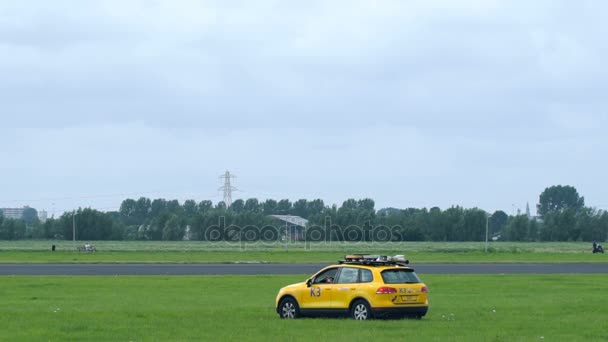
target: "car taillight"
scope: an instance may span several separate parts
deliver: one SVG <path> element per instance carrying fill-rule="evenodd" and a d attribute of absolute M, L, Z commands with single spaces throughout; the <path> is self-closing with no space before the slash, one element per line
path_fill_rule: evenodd
<path fill-rule="evenodd" d="M 377 289 L 376 293 L 379 294 L 388 294 L 397 293 L 397 291 L 395 288 L 389 287 L 381 287 Z"/>
<path fill-rule="evenodd" d="M 421 292 L 424 293 L 428 293 L 428 288 L 425 286 L 424 285 L 421 289 Z"/>

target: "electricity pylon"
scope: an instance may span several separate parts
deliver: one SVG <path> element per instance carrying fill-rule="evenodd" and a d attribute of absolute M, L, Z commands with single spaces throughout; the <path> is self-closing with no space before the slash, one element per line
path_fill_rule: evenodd
<path fill-rule="evenodd" d="M 224 174 L 219 177 L 224 179 L 224 186 L 221 187 L 217 190 L 222 190 L 223 192 L 223 200 L 226 205 L 227 208 L 231 206 L 232 202 L 232 191 L 234 191 L 239 190 L 235 187 L 231 186 L 231 178 L 236 178 L 236 176 L 232 174 L 228 171 L 227 170 Z"/>

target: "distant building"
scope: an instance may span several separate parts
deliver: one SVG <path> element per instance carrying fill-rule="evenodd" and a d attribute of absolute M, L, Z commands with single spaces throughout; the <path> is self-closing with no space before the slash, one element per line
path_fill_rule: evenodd
<path fill-rule="evenodd" d="M 309 221 L 299 216 L 287 215 L 271 215 L 269 216 L 281 221 L 285 228 L 286 238 L 293 241 L 299 241 L 304 240 L 304 230 Z"/>
<path fill-rule="evenodd" d="M 25 206 L 22 208 L 0 208 L 0 210 L 2 213 L 4 217 L 14 219 L 21 219 L 25 210 L 29 208 L 29 206 Z"/>

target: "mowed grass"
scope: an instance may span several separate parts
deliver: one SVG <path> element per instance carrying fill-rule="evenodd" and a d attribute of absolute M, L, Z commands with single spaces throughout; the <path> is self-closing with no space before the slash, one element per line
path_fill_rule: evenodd
<path fill-rule="evenodd" d="M 0 323 L 0 341 L 55 341 L 76 340 L 105 341 L 132 341 L 229 340 L 252 341 L 284 340 L 291 341 L 373 341 L 396 340 L 443 341 L 608 341 L 608 316 L 607 275 L 555 274 L 551 275 L 420 275 L 430 288 L 430 312 L 421 320 L 380 320 L 361 322 L 344 319 L 322 319 L 280 320 L 274 311 L 274 300 L 278 289 L 287 284 L 304 280 L 306 276 L 135 276 L 91 276 L 71 277 L 49 276 L 5 276 L 0 279 Z"/>
<path fill-rule="evenodd" d="M 188 241 L 167 242 L 163 241 L 94 241 L 97 252 L 93 253 L 79 252 L 75 249 L 81 242 L 61 241 L 33 241 L 0 241 L 0 262 L 7 263 L 124 263 L 128 262 L 177 263 L 269 262 L 289 263 L 316 262 L 334 262 L 351 253 L 396 254 L 405 254 L 413 263 L 446 262 L 450 263 L 479 262 L 495 263 L 500 262 L 608 262 L 608 254 L 591 254 L 591 244 L 580 242 L 540 243 L 490 242 L 487 254 L 483 242 L 416 242 L 382 243 L 373 242 L 359 243 L 329 242 L 317 243 L 290 242 L 286 244 L 282 243 L 239 243 Z M 56 245 L 56 251 L 51 253 L 51 245 Z"/>

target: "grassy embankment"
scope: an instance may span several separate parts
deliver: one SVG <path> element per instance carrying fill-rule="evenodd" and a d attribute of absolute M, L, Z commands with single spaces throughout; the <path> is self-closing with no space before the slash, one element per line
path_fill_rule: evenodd
<path fill-rule="evenodd" d="M 577 242 L 568 243 L 527 243 L 493 242 L 489 244 L 488 254 L 484 252 L 484 242 L 414 242 L 392 243 L 341 243 L 337 242 L 304 244 L 300 243 L 281 244 L 206 242 L 188 241 L 168 242 L 151 241 L 147 242 L 97 241 L 93 242 L 97 249 L 95 253 L 76 252 L 76 246 L 81 242 L 61 241 L 0 241 L 0 263 L 80 263 L 167 262 L 182 263 L 231 262 L 279 262 L 284 263 L 307 262 L 334 262 L 349 253 L 360 252 L 378 253 L 391 255 L 404 253 L 413 263 L 447 262 L 608 262 L 607 255 L 591 254 L 590 244 Z M 51 253 L 50 248 L 54 243 L 58 249 Z"/>

